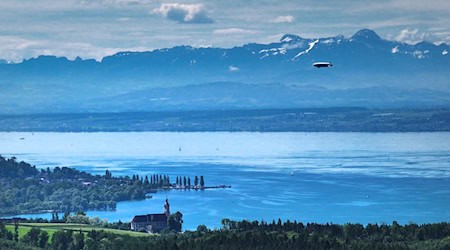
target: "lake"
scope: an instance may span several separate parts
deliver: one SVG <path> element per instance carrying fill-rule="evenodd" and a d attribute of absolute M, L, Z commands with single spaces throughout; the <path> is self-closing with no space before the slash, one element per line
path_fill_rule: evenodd
<path fill-rule="evenodd" d="M 194 133 L 158 132 L 122 133 L 12 133 L 0 132 L 0 153 L 4 156 L 16 156 L 18 161 L 26 161 L 40 168 L 66 166 L 96 174 L 103 174 L 107 168 L 115 175 L 138 175 L 168 174 L 173 182 L 177 176 L 187 176 L 204 175 L 206 185 L 229 185 L 233 188 L 198 191 L 185 191 L 173 190 L 154 194 L 151 200 L 120 202 L 115 212 L 88 211 L 88 216 L 97 216 L 113 221 L 130 221 L 135 214 L 162 213 L 164 200 L 168 197 L 172 212 L 179 211 L 183 213 L 183 229 L 195 229 L 200 223 L 212 228 L 218 228 L 222 218 L 272 221 L 279 218 L 305 222 L 334 223 L 356 222 L 361 223 L 392 223 L 393 219 L 403 224 L 411 222 L 424 223 L 450 221 L 450 133 L 266 133 L 246 132 L 238 133 L 216 132 Z M 29 216 L 41 216 L 49 218 L 49 214 Z"/>

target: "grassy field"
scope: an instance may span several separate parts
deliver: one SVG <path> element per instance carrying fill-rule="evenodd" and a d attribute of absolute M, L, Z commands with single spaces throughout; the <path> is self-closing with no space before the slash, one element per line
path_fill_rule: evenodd
<path fill-rule="evenodd" d="M 27 233 L 34 227 L 39 228 L 48 232 L 50 240 L 55 232 L 59 230 L 67 230 L 87 232 L 94 230 L 100 231 L 101 230 L 115 234 L 122 235 L 127 235 L 135 237 L 146 237 L 150 235 L 148 234 L 131 231 L 120 230 L 95 227 L 89 225 L 81 224 L 52 223 L 19 223 L 19 238 L 21 238 Z M 10 224 L 6 225 L 6 229 L 14 233 L 14 225 Z"/>

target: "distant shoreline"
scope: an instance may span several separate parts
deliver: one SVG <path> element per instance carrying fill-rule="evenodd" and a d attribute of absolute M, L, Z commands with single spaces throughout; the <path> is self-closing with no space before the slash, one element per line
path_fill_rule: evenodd
<path fill-rule="evenodd" d="M 157 132 L 435 132 L 450 131 L 450 108 L 418 109 L 378 109 L 356 108 L 310 108 L 308 109 L 272 109 L 250 110 L 221 110 L 187 111 L 136 112 L 118 113 L 84 113 L 62 114 L 6 114 L 0 115 L 0 132 L 148 132 L 152 131 Z"/>

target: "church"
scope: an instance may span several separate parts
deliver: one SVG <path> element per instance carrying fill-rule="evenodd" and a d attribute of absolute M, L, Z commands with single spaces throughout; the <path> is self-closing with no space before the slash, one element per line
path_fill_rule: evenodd
<path fill-rule="evenodd" d="M 160 214 L 158 214 L 136 215 L 131 222 L 131 230 L 136 231 L 140 231 L 144 230 L 148 232 L 149 233 L 158 233 L 162 231 L 164 229 L 168 227 L 168 219 L 170 215 L 170 207 L 167 197 L 164 206 L 164 213 Z"/>

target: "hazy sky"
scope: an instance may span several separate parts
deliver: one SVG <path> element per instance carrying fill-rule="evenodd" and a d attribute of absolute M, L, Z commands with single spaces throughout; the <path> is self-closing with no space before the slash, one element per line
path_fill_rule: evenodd
<path fill-rule="evenodd" d="M 100 59 L 104 56 L 126 50 L 141 51 L 180 45 L 226 47 L 238 46 L 250 42 L 266 43 L 280 40 L 282 34 L 290 33 L 310 38 L 341 35 L 350 36 L 361 28 L 371 28 L 384 38 L 412 43 L 422 40 L 426 40 L 436 43 L 450 43 L 450 0 L 382 0 L 376 1 L 358 0 L 313 0 L 301 1 L 287 0 L 283 1 L 265 0 L 176 0 L 172 1 L 150 0 L 0 0 L 0 58 L 10 61 L 17 61 L 43 54 L 49 55 L 66 56 L 72 59 L 76 57 Z"/>

